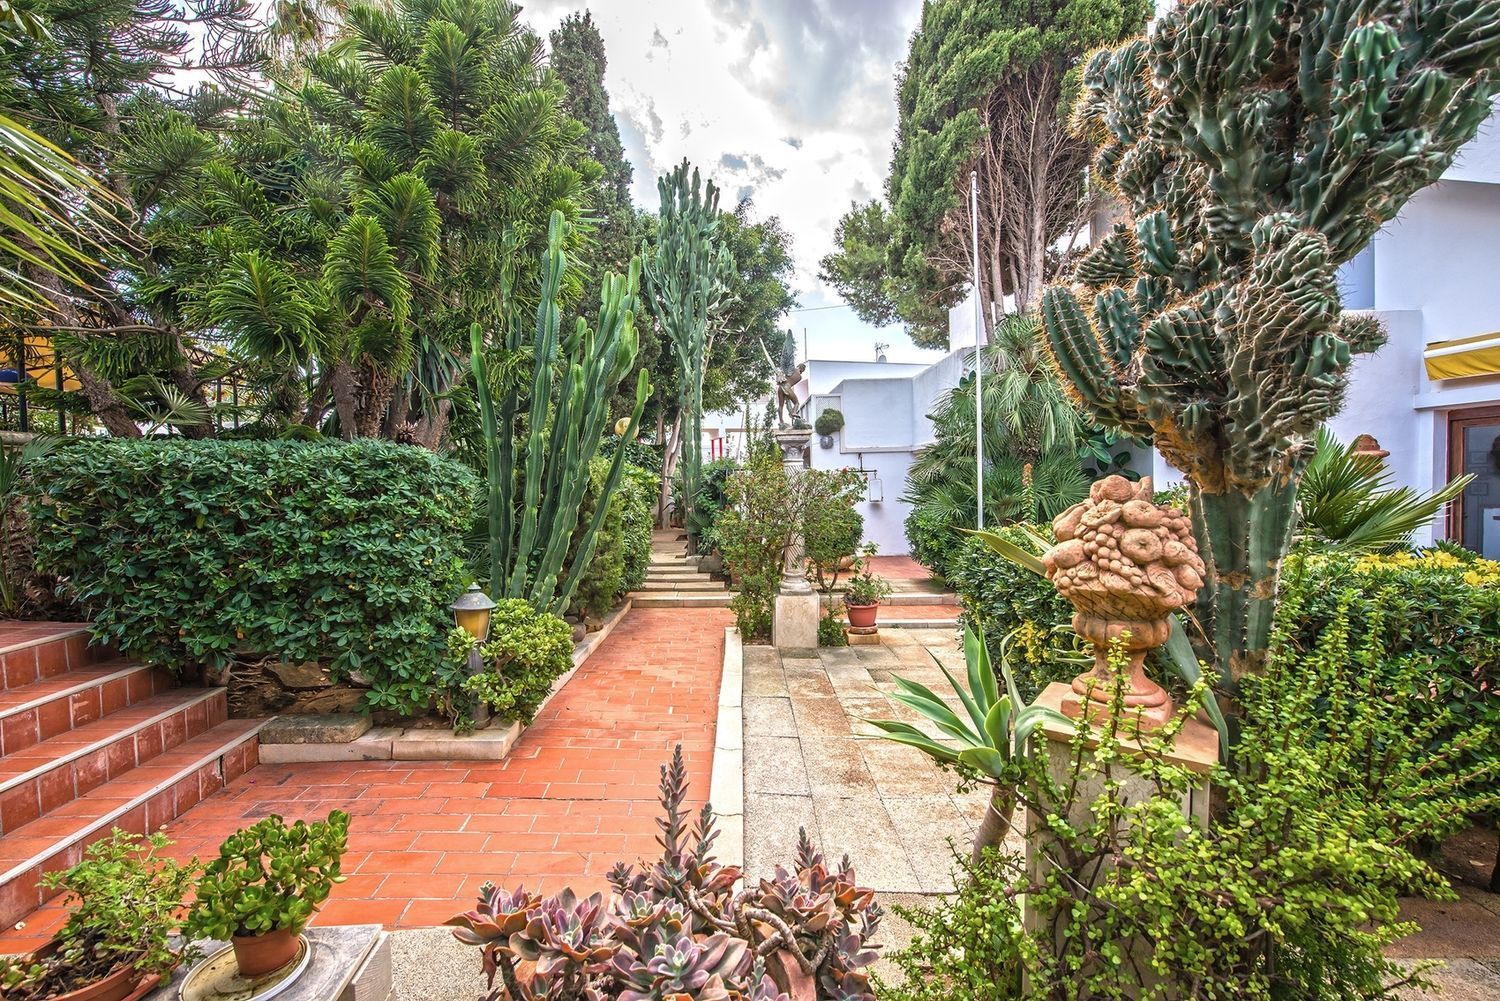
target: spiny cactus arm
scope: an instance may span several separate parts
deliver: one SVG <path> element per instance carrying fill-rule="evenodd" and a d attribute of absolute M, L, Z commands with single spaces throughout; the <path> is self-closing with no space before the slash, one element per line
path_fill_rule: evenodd
<path fill-rule="evenodd" d="M 1056 286 L 1046 290 L 1042 297 L 1041 312 L 1050 356 L 1077 400 L 1084 409 L 1104 420 L 1136 432 L 1143 428 L 1123 371 L 1113 361 L 1110 350 L 1103 344 L 1087 314 L 1071 289 Z"/>
<path fill-rule="evenodd" d="M 589 476 L 587 466 L 579 464 L 579 428 L 565 436 L 562 454 L 551 456 L 552 462 L 565 471 L 556 488 L 557 494 L 544 512 L 547 518 L 538 522 L 542 531 L 538 537 L 545 541 L 540 556 L 532 570 L 532 584 L 526 596 L 535 609 L 542 610 L 550 605 L 558 576 L 578 521 L 578 515 Z M 585 381 L 582 364 L 575 362 L 569 366 L 562 393 L 569 401 L 568 410 L 582 410 Z"/>
<path fill-rule="evenodd" d="M 627 450 L 623 445 L 616 450 L 597 506 L 567 578 L 551 609 L 556 614 L 563 614 L 570 604 L 583 576 L 587 571 L 607 509 L 609 499 L 613 497 L 621 478 Z M 637 380 L 636 401 L 630 422 L 622 441 L 632 441 L 638 430 L 645 406 L 653 391 L 648 372 L 642 369 Z"/>
<path fill-rule="evenodd" d="M 1229 444 L 1223 457 L 1227 486 L 1246 494 L 1253 493 L 1271 481 L 1294 478 L 1294 464 L 1306 458 L 1297 445 L 1340 406 L 1351 354 L 1348 344 L 1331 331 L 1338 318 L 1340 304 L 1325 237 L 1315 231 L 1298 227 L 1290 214 L 1265 218 L 1254 232 L 1255 256 L 1247 280 L 1235 286 L 1216 315 L 1217 337 L 1229 347 L 1225 365 L 1229 388 L 1223 407 L 1224 440 Z"/>
<path fill-rule="evenodd" d="M 548 247 L 544 256 L 542 285 L 536 320 L 534 370 L 529 420 L 529 439 L 525 480 L 525 494 L 520 534 L 506 593 L 512 596 L 526 595 L 529 558 L 536 545 L 539 512 L 547 459 L 544 436 L 550 409 L 552 367 L 557 355 L 560 312 L 557 301 L 563 275 L 564 261 L 562 246 L 564 224 L 562 212 L 554 212 L 549 223 Z"/>

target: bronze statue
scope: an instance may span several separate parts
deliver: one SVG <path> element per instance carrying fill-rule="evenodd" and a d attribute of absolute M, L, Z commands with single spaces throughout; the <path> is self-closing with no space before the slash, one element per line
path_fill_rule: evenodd
<path fill-rule="evenodd" d="M 772 356 L 763 341 L 758 341 L 766 359 L 776 374 L 774 390 L 778 426 L 782 429 L 806 426 L 800 415 L 801 404 L 798 398 L 796 389 L 802 380 L 806 367 L 805 363 L 798 364 L 794 367 L 784 364 L 779 364 Z"/>

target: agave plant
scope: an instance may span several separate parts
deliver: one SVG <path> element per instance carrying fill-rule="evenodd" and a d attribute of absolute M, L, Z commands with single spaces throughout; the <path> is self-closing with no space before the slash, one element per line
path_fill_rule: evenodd
<path fill-rule="evenodd" d="M 1354 452 L 1352 446 L 1339 442 L 1325 426 L 1318 431 L 1315 457 L 1308 463 L 1297 489 L 1298 533 L 1303 539 L 1310 539 L 1352 552 L 1391 551 L 1409 545 L 1412 534 L 1431 521 L 1474 480 L 1473 474 L 1455 478 L 1438 491 L 1427 495 L 1408 487 L 1394 487 L 1390 473 L 1378 455 Z"/>
<path fill-rule="evenodd" d="M 898 676 L 894 679 L 900 690 L 893 697 L 931 722 L 948 738 L 940 741 L 911 723 L 891 720 L 869 720 L 891 740 L 918 748 L 942 764 L 954 766 L 993 785 L 989 807 L 974 841 L 971 858 L 977 865 L 985 849 L 1000 845 L 1010 828 L 1010 819 L 1016 805 L 1017 761 L 1026 755 L 1027 742 L 1035 728 L 1048 719 L 1066 727 L 1073 724 L 1057 710 L 1023 702 L 1008 665 L 1001 661 L 1000 670 L 1006 689 L 1002 695 L 982 633 L 966 627 L 964 637 L 967 685 L 962 684 L 934 655 L 934 659 L 952 687 L 968 719 L 963 718 L 950 707 L 947 701 L 925 686 Z"/>

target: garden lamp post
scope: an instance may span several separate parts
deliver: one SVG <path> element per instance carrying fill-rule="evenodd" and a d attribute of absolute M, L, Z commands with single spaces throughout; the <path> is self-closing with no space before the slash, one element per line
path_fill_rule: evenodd
<path fill-rule="evenodd" d="M 475 583 L 471 583 L 467 590 L 452 603 L 451 607 L 456 625 L 467 632 L 474 641 L 469 650 L 467 667 L 470 677 L 481 673 L 484 668 L 480 647 L 487 638 L 490 628 L 492 613 L 497 604 Z M 489 719 L 489 709 L 482 701 L 474 708 L 474 721 L 477 728 L 487 724 Z"/>

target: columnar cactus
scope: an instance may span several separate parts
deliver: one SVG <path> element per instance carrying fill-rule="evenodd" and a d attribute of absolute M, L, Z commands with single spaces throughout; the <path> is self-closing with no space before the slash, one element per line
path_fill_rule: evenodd
<path fill-rule="evenodd" d="M 1053 357 L 1079 403 L 1100 421 L 1154 441 L 1169 461 L 1188 475 L 1195 536 L 1207 567 L 1197 615 L 1207 633 L 1202 650 L 1233 677 L 1257 667 L 1265 657 L 1279 565 L 1289 545 L 1296 483 L 1319 426 L 1340 407 L 1351 358 L 1379 347 L 1384 335 L 1374 318 L 1342 314 L 1334 275 L 1416 191 L 1439 176 L 1489 113 L 1500 55 L 1500 0 L 1395 0 L 1375 5 L 1353 0 L 1199 0 L 1164 15 L 1152 33 L 1089 59 L 1074 126 L 1098 145 L 1091 171 L 1097 184 L 1117 194 L 1128 214 L 1077 266 L 1072 285 L 1048 288 L 1041 310 Z"/>
<path fill-rule="evenodd" d="M 597 330 L 580 317 L 571 336 L 562 336 L 558 298 L 566 265 L 562 248 L 566 226 L 561 212 L 551 214 L 540 301 L 530 342 L 532 373 L 530 392 L 519 529 L 515 521 L 518 503 L 515 469 L 515 433 L 522 395 L 514 384 L 507 387 L 497 415 L 489 374 L 482 328 L 476 323 L 471 329 L 471 362 L 485 443 L 488 479 L 488 543 L 491 597 L 525 598 L 539 610 L 565 611 L 591 558 L 598 532 L 622 472 L 626 449 L 617 449 L 591 520 L 565 579 L 559 580 L 570 545 L 578 530 L 592 459 L 608 427 L 609 403 L 615 388 L 635 363 L 638 341 L 633 319 L 638 309 L 639 263 L 633 260 L 629 276 L 609 275 L 604 279 Z M 644 369 L 638 376 L 635 407 L 622 437 L 633 438 L 652 387 Z M 504 348 L 512 358 L 519 357 L 526 336 L 519 318 L 508 329 Z M 552 386 L 560 362 L 562 375 L 559 390 Z"/>
<path fill-rule="evenodd" d="M 702 181 L 699 172 L 685 160 L 670 173 L 659 178 L 660 214 L 655 254 L 646 255 L 644 271 L 653 314 L 665 330 L 672 346 L 678 374 L 678 404 L 681 421 L 680 460 L 684 486 L 684 523 L 692 527 L 691 509 L 697 493 L 702 462 L 701 425 L 706 359 L 712 344 L 711 320 L 721 304 L 727 277 L 734 265 L 730 252 L 717 240 L 719 191 L 712 181 Z"/>

